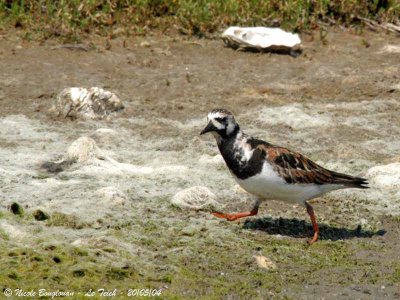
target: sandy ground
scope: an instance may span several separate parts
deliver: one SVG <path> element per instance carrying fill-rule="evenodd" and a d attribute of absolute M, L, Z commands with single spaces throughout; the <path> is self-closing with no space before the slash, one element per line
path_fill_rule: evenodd
<path fill-rule="evenodd" d="M 267 298 L 306 299 L 400 299 L 400 117 L 400 39 L 389 35 L 368 33 L 359 36 L 346 32 L 331 30 L 324 44 L 317 35 L 303 35 L 304 53 L 296 58 L 285 55 L 242 52 L 226 48 L 220 40 L 201 40 L 157 35 L 112 40 L 109 46 L 102 39 L 92 38 L 87 51 L 58 48 L 55 40 L 39 44 L 22 41 L 11 33 L 0 36 L 0 241 L 0 287 L 73 291 L 79 299 L 90 289 L 117 289 L 119 298 L 126 298 L 129 288 L 162 289 L 162 299 L 263 299 Z M 177 192 L 196 186 L 206 187 L 214 194 L 216 206 L 225 211 L 247 210 L 254 199 L 238 188 L 223 163 L 212 136 L 199 137 L 199 133 L 206 123 L 206 113 L 216 107 L 229 108 L 247 133 L 277 144 L 299 151 L 332 170 L 368 177 L 372 189 L 333 192 L 313 202 L 321 228 L 321 240 L 310 248 L 305 242 L 312 230 L 304 208 L 273 201 L 263 204 L 259 215 L 236 224 L 214 219 L 206 209 L 199 211 L 171 204 L 171 200 Z M 49 111 L 58 93 L 67 86 L 98 86 L 116 92 L 124 103 L 125 109 L 103 120 L 63 119 L 54 117 Z M 47 167 L 64 159 L 70 145 L 79 137 L 92 137 L 99 152 L 85 161 L 62 164 L 57 170 Z M 23 207 L 24 213 L 16 216 L 9 210 L 14 201 Z M 37 209 L 51 217 L 44 221 L 36 220 Z M 261 267 L 254 256 L 265 257 L 269 263 Z"/>

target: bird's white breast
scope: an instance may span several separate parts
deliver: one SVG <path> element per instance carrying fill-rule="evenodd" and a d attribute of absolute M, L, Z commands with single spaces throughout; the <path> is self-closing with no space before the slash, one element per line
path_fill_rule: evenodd
<path fill-rule="evenodd" d="M 266 200 L 279 200 L 294 203 L 299 203 L 304 204 L 305 201 L 312 199 L 330 191 L 342 188 L 342 185 L 335 185 L 331 184 L 327 185 L 307 184 L 289 184 L 281 177 L 279 175 L 268 162 L 264 162 L 262 170 L 260 173 L 243 180 L 234 176 L 239 185 L 248 192 Z"/>

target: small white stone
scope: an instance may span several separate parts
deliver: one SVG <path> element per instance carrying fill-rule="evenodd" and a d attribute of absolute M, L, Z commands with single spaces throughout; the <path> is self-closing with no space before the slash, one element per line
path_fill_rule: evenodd
<path fill-rule="evenodd" d="M 79 238 L 79 239 L 74 240 L 71 244 L 71 245 L 76 246 L 82 246 L 84 244 L 83 240 Z"/>
<path fill-rule="evenodd" d="M 190 188 L 183 190 L 177 193 L 171 200 L 172 204 L 182 208 L 186 208 L 196 210 L 206 209 L 210 209 L 217 204 L 216 200 L 216 196 L 208 188 L 201 186 L 195 186 Z"/>
<path fill-rule="evenodd" d="M 115 130 L 106 128 L 101 128 L 99 129 L 98 129 L 93 133 L 89 136 L 91 137 L 97 142 L 101 143 L 110 144 L 114 142 L 118 136 L 118 134 Z"/>
<path fill-rule="evenodd" d="M 71 144 L 67 151 L 67 159 L 69 160 L 73 160 L 78 162 L 82 162 L 86 161 L 91 157 L 96 157 L 101 156 L 101 150 L 97 147 L 96 143 L 92 138 L 86 137 L 80 137 Z"/>
<path fill-rule="evenodd" d="M 277 267 L 275 263 L 271 260 L 268 258 L 264 256 L 259 255 L 255 255 L 254 257 L 258 266 L 265 269 L 269 270 L 273 270 L 277 269 Z"/>
<path fill-rule="evenodd" d="M 367 171 L 366 176 L 369 180 L 372 185 L 381 189 L 389 189 L 394 191 L 392 192 L 396 192 L 400 190 L 400 162 L 396 163 L 392 163 L 386 165 L 376 166 L 372 168 Z"/>
<path fill-rule="evenodd" d="M 109 186 L 111 187 L 106 187 L 101 189 L 97 191 L 97 194 L 107 202 L 108 202 L 115 206 L 116 205 L 123 206 L 127 203 L 127 199 L 126 195 L 117 189 L 113 187 Z"/>
<path fill-rule="evenodd" d="M 140 47 L 150 47 L 151 45 L 148 41 L 144 41 L 140 43 Z"/>
<path fill-rule="evenodd" d="M 400 53 L 400 46 L 396 45 L 388 45 L 390 44 L 383 46 L 379 53 Z"/>
<path fill-rule="evenodd" d="M 28 234 L 24 231 L 20 229 L 15 226 L 10 224 L 4 220 L 0 222 L 0 229 L 4 231 L 8 236 L 11 240 L 15 240 L 19 241 L 27 238 L 28 236 Z"/>
<path fill-rule="evenodd" d="M 257 27 L 239 27 L 233 26 L 224 31 L 221 37 L 227 45 L 236 48 L 248 48 L 268 50 L 280 49 L 295 49 L 296 47 L 300 47 L 301 41 L 299 35 L 287 32 L 279 28 Z"/>

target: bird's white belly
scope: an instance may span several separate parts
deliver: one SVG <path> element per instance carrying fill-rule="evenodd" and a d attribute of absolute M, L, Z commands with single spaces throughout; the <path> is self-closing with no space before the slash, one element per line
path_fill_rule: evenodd
<path fill-rule="evenodd" d="M 241 187 L 248 192 L 266 200 L 279 200 L 289 202 L 304 204 L 305 201 L 312 199 L 330 191 L 344 187 L 340 185 L 328 185 L 306 184 L 289 184 L 281 177 L 273 169 L 268 163 L 265 162 L 261 173 L 243 180 L 235 177 L 236 180 Z"/>

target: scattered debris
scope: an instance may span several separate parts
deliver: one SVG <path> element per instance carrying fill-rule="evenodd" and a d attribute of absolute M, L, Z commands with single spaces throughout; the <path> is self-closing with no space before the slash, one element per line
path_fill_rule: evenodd
<path fill-rule="evenodd" d="M 33 217 L 38 221 L 42 221 L 46 220 L 50 218 L 48 214 L 39 209 L 37 210 L 33 213 Z"/>
<path fill-rule="evenodd" d="M 76 50 L 85 51 L 85 52 L 89 51 L 89 47 L 83 44 L 65 44 L 56 46 L 50 48 L 51 50 L 55 50 L 64 48 L 72 50 Z"/>
<path fill-rule="evenodd" d="M 106 50 L 110 50 L 112 47 L 112 45 L 110 39 L 107 39 L 105 42 L 105 46 L 104 46 Z"/>
<path fill-rule="evenodd" d="M 371 46 L 370 42 L 365 39 L 363 39 L 362 38 L 361 43 L 365 48 L 369 48 Z"/>
<path fill-rule="evenodd" d="M 140 43 L 140 47 L 150 47 L 151 45 L 149 42 L 145 41 L 144 41 Z"/>
<path fill-rule="evenodd" d="M 277 268 L 276 264 L 268 258 L 264 256 L 259 255 L 255 255 L 254 257 L 258 266 L 267 270 L 276 270 Z"/>
<path fill-rule="evenodd" d="M 157 54 L 167 56 L 171 56 L 172 54 L 171 50 L 170 52 L 170 47 L 167 47 L 165 50 L 161 48 L 154 48 L 153 52 L 154 51 Z"/>
<path fill-rule="evenodd" d="M 72 164 L 76 162 L 73 160 L 64 160 L 60 162 L 52 162 L 48 161 L 41 164 L 40 168 L 49 173 L 57 174 L 64 171 L 64 170 L 72 165 Z"/>
<path fill-rule="evenodd" d="M 77 229 L 81 229 L 85 227 L 90 227 L 91 225 L 87 222 L 83 221 L 73 214 L 68 214 L 57 212 L 53 212 L 47 224 L 48 227 L 62 226 L 68 228 Z"/>
<path fill-rule="evenodd" d="M 124 106 L 118 96 L 111 92 L 98 87 L 93 87 L 89 89 L 76 87 L 64 89 L 57 97 L 55 103 L 51 109 L 57 116 L 76 118 L 80 117 L 94 119 L 103 118 L 113 112 L 123 109 Z"/>
<path fill-rule="evenodd" d="M 387 22 L 381 23 L 379 23 L 373 20 L 361 17 L 358 17 L 358 19 L 362 20 L 371 30 L 376 31 L 379 29 L 382 29 L 400 35 L 400 26 L 390 23 L 385 23 Z"/>
<path fill-rule="evenodd" d="M 15 202 L 11 204 L 10 208 L 11 212 L 15 215 L 23 215 L 24 213 L 24 211 L 22 207 L 17 203 Z"/>
<path fill-rule="evenodd" d="M 78 270 L 74 270 L 72 273 L 73 276 L 76 277 L 84 277 L 86 272 L 88 271 L 84 269 L 76 269 Z"/>
<path fill-rule="evenodd" d="M 186 75 L 186 79 L 187 83 L 191 83 L 191 77 L 189 72 L 187 72 Z"/>
<path fill-rule="evenodd" d="M 186 208 L 196 210 L 209 210 L 213 208 L 217 204 L 216 197 L 208 188 L 200 186 L 194 186 L 179 192 L 171 199 L 171 203 L 176 206 L 182 208 Z"/>
<path fill-rule="evenodd" d="M 284 31 L 279 28 L 257 27 L 230 27 L 224 31 L 221 37 L 225 44 L 235 49 L 240 49 L 273 52 L 284 53 L 297 56 L 301 51 L 301 41 L 298 34 L 289 33 Z"/>
<path fill-rule="evenodd" d="M 328 45 L 328 32 L 326 28 L 322 27 L 320 27 L 319 34 L 320 40 L 324 46 Z"/>

